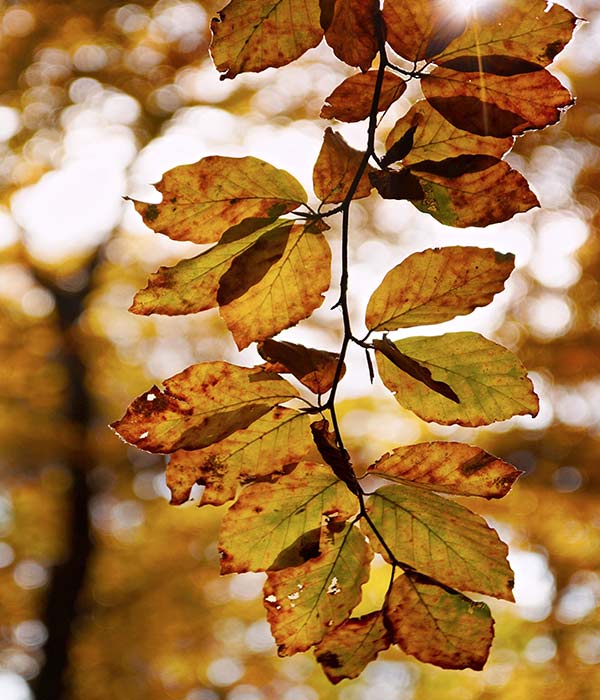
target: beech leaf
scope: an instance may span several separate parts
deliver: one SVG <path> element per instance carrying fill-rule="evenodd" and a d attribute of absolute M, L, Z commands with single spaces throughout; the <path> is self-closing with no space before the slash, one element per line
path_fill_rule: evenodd
<path fill-rule="evenodd" d="M 151 452 L 168 453 L 181 449 L 191 450 L 204 448 L 227 437 L 236 431 L 245 428 L 268 412 L 278 403 L 287 401 L 298 395 L 296 389 L 281 377 L 264 371 L 261 367 L 253 368 L 240 367 L 221 361 L 213 361 L 193 365 L 164 381 L 164 392 L 155 386 L 135 399 L 127 409 L 125 415 L 111 426 L 124 440 L 140 448 Z"/>
<path fill-rule="evenodd" d="M 487 498 L 501 498 L 507 494 L 521 472 L 511 465 L 477 447 L 458 442 L 442 441 L 435 441 L 399 447 L 384 456 L 368 467 L 368 473 L 401 483 L 414 482 L 418 485 L 435 491 L 464 496 L 477 496 Z"/>
<path fill-rule="evenodd" d="M 395 580 L 386 598 L 384 609 L 385 618 L 394 642 L 398 643 L 405 652 L 414 656 L 421 661 L 433 664 L 444 669 L 482 669 L 488 657 L 493 638 L 493 620 L 488 606 L 482 602 L 475 602 L 458 592 L 447 589 L 424 577 L 408 572 Z"/>
<path fill-rule="evenodd" d="M 274 371 L 278 373 L 291 373 L 304 385 L 316 394 L 323 394 L 331 389 L 337 369 L 339 358 L 337 353 L 314 349 L 286 341 L 277 341 L 270 338 L 258 344 L 257 348 L 261 357 L 268 363 L 264 368 L 268 371 Z M 345 374 L 345 365 L 341 368 L 340 380 Z"/>
<path fill-rule="evenodd" d="M 343 201 L 346 197 L 365 154 L 350 147 L 340 134 L 328 127 L 324 133 L 324 141 L 313 170 L 313 185 L 315 193 L 320 200 L 325 203 L 338 203 Z M 354 199 L 368 197 L 373 186 L 368 177 L 369 173 L 377 172 L 372 166 L 368 165 L 353 195 Z"/>
<path fill-rule="evenodd" d="M 444 322 L 457 316 L 471 313 L 475 308 L 489 304 L 495 295 L 504 289 L 504 284 L 514 268 L 514 255 L 500 253 L 488 248 L 453 246 L 426 250 L 411 255 L 388 272 L 369 300 L 366 313 L 366 325 L 370 330 L 385 331 Z"/>
<path fill-rule="evenodd" d="M 522 364 L 512 352 L 476 333 L 462 332 L 429 337 L 412 337 L 394 342 L 399 350 L 430 370 L 434 379 L 448 384 L 460 398 L 460 404 L 455 403 L 433 391 L 398 368 L 382 353 L 376 352 L 377 363 L 381 379 L 387 388 L 394 393 L 398 402 L 424 420 L 437 422 L 445 425 L 456 424 L 472 427 L 480 426 L 507 419 L 515 415 L 537 415 L 539 402 Z"/>
<path fill-rule="evenodd" d="M 173 239 L 191 241 L 197 243 L 209 243 L 217 241 L 225 231 L 249 218 L 263 218 L 273 220 L 282 214 L 293 210 L 307 201 L 307 195 L 298 181 L 288 173 L 254 157 L 237 158 L 218 156 L 210 156 L 190 165 L 181 165 L 166 172 L 155 188 L 164 196 L 160 204 L 150 204 L 133 200 L 136 209 L 142 216 L 145 224 L 155 231 L 163 233 Z"/>
<path fill-rule="evenodd" d="M 373 70 L 350 76 L 334 89 L 331 95 L 326 98 L 326 102 L 322 108 L 320 114 L 321 118 L 330 119 L 334 118 L 344 122 L 356 122 L 367 118 L 370 114 L 378 71 Z M 378 112 L 387 110 L 404 92 L 406 88 L 406 82 L 399 77 L 389 71 L 384 73 L 383 81 L 378 104 Z"/>
<path fill-rule="evenodd" d="M 360 530 L 351 524 L 343 525 L 332 521 L 321 534 L 321 554 L 302 565 L 268 573 L 264 589 L 264 601 L 272 633 L 277 643 L 279 656 L 285 656 L 306 650 L 321 641 L 327 633 L 343 623 L 361 599 L 361 587 L 369 577 L 369 567 L 373 553 Z"/>
<path fill-rule="evenodd" d="M 239 485 L 261 478 L 275 478 L 285 470 L 286 465 L 297 463 L 310 449 L 313 443 L 309 428 L 310 418 L 307 414 L 285 407 L 278 406 L 243 429 L 238 430 L 222 440 L 201 450 L 179 450 L 173 453 L 166 469 L 166 481 L 172 495 L 171 504 L 178 505 L 186 502 L 195 483 L 205 485 L 201 504 L 219 505 L 234 498 Z"/>
<path fill-rule="evenodd" d="M 507 547 L 481 517 L 456 502 L 409 483 L 400 486 L 385 486 L 369 497 L 367 509 L 373 523 L 395 557 L 401 563 L 452 588 L 476 592 L 512 601 L 513 574 L 506 560 Z M 363 519 L 361 526 L 370 539 L 371 545 L 389 561 L 389 555 Z"/>
<path fill-rule="evenodd" d="M 320 0 L 254 0 L 250 3 L 245 0 L 232 0 L 211 22 L 213 37 L 210 50 L 217 69 L 223 74 L 220 79 L 233 78 L 241 72 L 259 72 L 269 67 L 279 67 L 288 64 L 319 44 L 323 36 L 323 30 L 320 23 Z"/>
<path fill-rule="evenodd" d="M 379 10 L 379 3 L 374 0 L 329 0 L 333 6 L 333 11 L 327 19 L 328 24 L 325 28 L 325 39 L 337 57 L 348 65 L 360 67 L 364 72 L 370 67 L 377 52 L 378 46 L 375 23 L 375 18 Z"/>
<path fill-rule="evenodd" d="M 277 563 L 278 555 L 291 547 L 295 555 L 299 555 L 301 564 L 318 555 L 320 550 L 295 548 L 296 542 L 302 542 L 307 533 L 320 529 L 324 515 L 343 520 L 357 513 L 359 506 L 358 500 L 334 474 L 324 465 L 302 461 L 291 473 L 283 476 L 274 484 L 260 483 L 248 485 L 223 518 L 219 538 L 219 548 L 222 574 L 237 572 L 276 570 L 283 567 Z"/>
<path fill-rule="evenodd" d="M 355 474 L 353 470 L 348 452 L 338 446 L 334 432 L 328 430 L 329 424 L 326 418 L 311 424 L 311 429 L 314 441 L 316 446 L 324 460 L 331 468 L 336 476 L 344 482 L 353 493 L 358 493 L 360 490 Z"/>
<path fill-rule="evenodd" d="M 388 648 L 392 642 L 391 636 L 384 624 L 382 612 L 376 611 L 357 618 L 351 618 L 327 634 L 315 649 L 316 661 L 320 663 L 329 680 L 335 685 L 344 679 L 349 679 L 358 677 L 368 663 L 376 658 L 379 652 Z"/>

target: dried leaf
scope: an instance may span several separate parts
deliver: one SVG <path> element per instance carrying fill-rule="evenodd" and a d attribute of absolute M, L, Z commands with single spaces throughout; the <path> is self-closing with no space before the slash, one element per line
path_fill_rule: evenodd
<path fill-rule="evenodd" d="M 504 283 L 514 269 L 514 255 L 500 253 L 488 248 L 453 246 L 426 250 L 411 255 L 388 272 L 369 300 L 366 313 L 366 328 L 377 331 L 440 323 L 461 315 L 469 314 L 477 307 L 488 305 L 495 295 L 504 289 Z"/>
<path fill-rule="evenodd" d="M 475 602 L 460 593 L 445 588 L 426 578 L 407 572 L 395 580 L 387 596 L 384 608 L 385 618 L 393 639 L 405 652 L 414 656 L 419 660 L 447 669 L 482 669 L 488 657 L 493 638 L 493 620 L 488 606 L 482 602 Z"/>
<path fill-rule="evenodd" d="M 239 485 L 262 477 L 275 478 L 287 465 L 297 463 L 312 447 L 312 438 L 309 428 L 310 418 L 307 414 L 288 408 L 278 406 L 270 412 L 259 418 L 244 429 L 238 430 L 223 440 L 201 450 L 179 450 L 173 453 L 166 469 L 166 481 L 172 495 L 171 503 L 177 505 L 187 502 L 194 483 L 205 485 L 201 504 L 219 505 L 234 498 Z"/>
<path fill-rule="evenodd" d="M 230 330 L 239 349 L 247 347 L 251 342 L 267 339 L 307 317 L 322 304 L 324 292 L 329 288 L 331 251 L 322 231 L 326 226 L 317 222 L 306 224 L 298 224 L 289 229 L 275 229 L 266 233 L 251 247 L 237 257 L 229 269 L 221 279 L 217 296 L 221 315 Z"/>
<path fill-rule="evenodd" d="M 478 496 L 486 498 L 500 498 L 506 495 L 521 472 L 511 465 L 477 447 L 462 443 L 445 441 L 435 441 L 399 447 L 384 456 L 368 467 L 368 472 L 400 483 L 413 482 L 420 486 L 444 493 L 467 496 Z"/>
<path fill-rule="evenodd" d="M 378 49 L 375 18 L 379 10 L 379 3 L 374 0 L 333 0 L 333 11 L 325 30 L 325 39 L 337 57 L 348 65 L 360 67 L 362 71 L 367 71 L 374 59 Z"/>
<path fill-rule="evenodd" d="M 369 497 L 367 508 L 374 525 L 398 561 L 443 584 L 457 589 L 477 592 L 512 601 L 513 574 L 506 560 L 507 547 L 487 524 L 483 518 L 457 503 L 420 487 L 407 483 L 400 486 L 388 486 L 381 488 Z M 389 556 L 364 520 L 360 525 L 368 536 L 373 547 L 389 561 Z"/>
<path fill-rule="evenodd" d="M 379 374 L 386 387 L 395 394 L 397 401 L 423 419 L 447 425 L 456 424 L 472 427 L 480 426 L 507 419 L 515 415 L 536 415 L 540 404 L 524 367 L 512 352 L 476 333 L 462 332 L 429 337 L 412 337 L 395 342 L 396 348 L 429 369 L 434 379 L 447 383 L 458 395 L 461 404 L 455 403 L 433 391 L 397 368 L 380 352 L 376 353 Z"/>
<path fill-rule="evenodd" d="M 242 72 L 259 72 L 269 67 L 278 67 L 288 64 L 319 44 L 323 36 L 323 30 L 320 23 L 320 0 L 254 0 L 250 4 L 245 0 L 232 0 L 211 22 L 212 34 L 211 55 L 218 70 L 223 73 L 221 79 L 234 77 Z"/>
<path fill-rule="evenodd" d="M 316 661 L 321 664 L 328 678 L 332 683 L 336 684 L 345 679 L 357 677 L 369 662 L 374 660 L 380 651 L 387 649 L 391 643 L 391 637 L 383 622 L 383 616 L 381 611 L 376 611 L 358 618 L 351 618 L 325 636 L 315 650 Z"/>
<path fill-rule="evenodd" d="M 286 550 L 291 549 L 295 553 L 299 551 L 301 557 L 300 564 L 319 555 L 319 550 L 296 548 L 296 542 L 302 542 L 307 533 L 320 528 L 324 515 L 343 520 L 355 514 L 359 507 L 358 499 L 349 492 L 345 485 L 325 465 L 309 462 L 301 462 L 292 472 L 282 477 L 274 484 L 258 483 L 247 486 L 238 499 L 230 508 L 223 519 L 219 537 L 219 550 L 221 558 L 221 574 L 238 572 L 277 570 L 284 567 L 277 561 Z"/>
<path fill-rule="evenodd" d="M 360 489 L 356 476 L 352 468 L 349 454 L 345 449 L 341 449 L 338 444 L 336 438 L 335 433 L 328 430 L 329 424 L 326 418 L 311 424 L 311 429 L 314 441 L 321 455 L 325 461 L 331 468 L 336 476 L 340 479 L 347 485 L 348 489 L 354 493 L 359 493 Z"/>
<path fill-rule="evenodd" d="M 193 164 L 179 166 L 166 172 L 155 188 L 164 196 L 160 204 L 149 204 L 133 200 L 136 209 L 142 216 L 147 226 L 176 240 L 186 240 L 198 243 L 209 243 L 217 241 L 225 231 L 249 218 L 262 218 L 273 220 L 282 214 L 293 210 L 307 201 L 306 193 L 298 181 L 288 173 L 254 157 L 235 158 L 218 156 L 210 156 Z"/>
<path fill-rule="evenodd" d="M 260 368 L 240 367 L 221 361 L 196 364 L 164 381 L 164 392 L 154 386 L 131 403 L 122 419 L 110 425 L 125 441 L 150 452 L 169 453 L 181 449 L 191 450 L 204 448 L 227 437 L 236 431 L 245 428 L 271 410 L 274 406 L 297 396 L 297 391 L 285 380 Z"/>
<path fill-rule="evenodd" d="M 350 147 L 340 134 L 328 127 L 325 131 L 323 144 L 313 170 L 313 185 L 315 193 L 320 200 L 325 203 L 338 203 L 343 201 L 348 193 L 365 154 Z M 368 173 L 377 172 L 372 166 L 367 165 L 365 172 L 358 184 L 352 198 L 356 199 L 369 196 L 372 186 L 368 177 Z"/>
<path fill-rule="evenodd" d="M 365 73 L 353 75 L 345 80 L 326 98 L 326 102 L 319 113 L 321 117 L 327 119 L 337 119 L 344 122 L 356 122 L 367 118 L 370 114 L 371 108 L 378 71 L 373 70 Z M 388 71 L 384 75 L 378 106 L 378 112 L 387 110 L 404 92 L 407 83 L 396 75 Z"/>
<path fill-rule="evenodd" d="M 268 371 L 274 371 L 278 373 L 291 373 L 305 386 L 316 394 L 323 394 L 331 389 L 337 369 L 339 358 L 337 353 L 314 349 L 290 342 L 268 339 L 258 344 L 257 348 L 261 357 L 269 363 L 265 368 Z M 340 378 L 344 376 L 345 370 L 345 364 L 341 371 Z"/>
<path fill-rule="evenodd" d="M 321 641 L 327 633 L 344 622 L 353 608 L 360 602 L 362 586 L 369 577 L 369 565 L 373 555 L 372 551 L 358 528 L 350 524 L 340 529 L 339 523 L 331 523 L 321 538 L 321 552 L 318 557 L 310 559 L 304 565 L 269 573 L 264 589 L 265 606 L 272 633 L 278 645 L 279 656 L 285 656 L 306 650 Z"/>

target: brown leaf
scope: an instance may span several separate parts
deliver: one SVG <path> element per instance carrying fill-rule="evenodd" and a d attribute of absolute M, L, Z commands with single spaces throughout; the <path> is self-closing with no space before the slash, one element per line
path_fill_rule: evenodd
<path fill-rule="evenodd" d="M 338 354 L 306 347 L 301 345 L 285 341 L 279 341 L 268 339 L 258 344 L 257 348 L 261 357 L 269 363 L 265 368 L 268 371 L 274 371 L 278 373 L 291 373 L 304 385 L 316 394 L 323 394 L 331 389 L 337 368 L 339 358 Z M 342 366 L 340 378 L 344 376 L 346 366 Z"/>
<path fill-rule="evenodd" d="M 373 70 L 365 73 L 361 73 L 351 76 L 345 80 L 326 98 L 326 102 L 319 113 L 322 118 L 330 119 L 334 118 L 346 122 L 356 122 L 367 118 L 370 114 L 371 108 L 378 71 Z M 406 88 L 406 82 L 389 71 L 385 71 L 378 104 L 378 112 L 387 110 L 404 92 Z"/>
<path fill-rule="evenodd" d="M 477 173 L 496 165 L 499 161 L 496 157 L 487 155 L 475 154 L 463 154 L 458 156 L 453 157 L 442 160 L 427 160 L 416 163 L 410 167 L 411 171 L 417 173 L 424 173 L 438 175 L 445 178 L 454 179 L 470 173 Z"/>
<path fill-rule="evenodd" d="M 337 57 L 348 65 L 359 67 L 366 72 L 371 65 L 378 49 L 378 45 L 375 24 L 375 17 L 379 10 L 379 3 L 375 0 L 334 0 L 333 12 L 325 31 L 325 39 Z"/>
<path fill-rule="evenodd" d="M 375 171 L 369 174 L 370 181 L 377 190 L 381 197 L 385 199 L 408 200 L 424 200 L 425 194 L 418 177 L 406 169 L 399 171 Z"/>
<path fill-rule="evenodd" d="M 414 143 L 414 135 L 419 125 L 415 124 L 406 129 L 399 139 L 392 143 L 389 149 L 381 160 L 381 165 L 386 167 L 391 164 L 403 160 L 409 154 L 413 147 Z"/>
<path fill-rule="evenodd" d="M 368 472 L 402 483 L 409 481 L 436 491 L 465 496 L 477 496 L 491 499 L 505 496 L 521 473 L 515 467 L 477 447 L 457 442 L 436 441 L 399 447 L 384 456 L 368 467 Z"/>
<path fill-rule="evenodd" d="M 328 430 L 329 424 L 325 418 L 310 425 L 314 441 L 321 455 L 325 461 L 332 469 L 336 476 L 344 482 L 350 490 L 357 494 L 360 489 L 355 474 L 353 470 L 348 452 L 338 446 L 334 433 Z"/>
<path fill-rule="evenodd" d="M 315 193 L 320 200 L 325 203 L 341 203 L 347 195 L 353 182 L 358 169 L 363 160 L 365 154 L 350 147 L 340 134 L 328 127 L 324 133 L 324 141 L 313 170 L 313 185 Z M 365 171 L 355 190 L 353 197 L 355 199 L 366 197 L 370 194 L 372 187 L 368 177 L 369 173 L 377 172 L 373 167 L 367 164 Z"/>

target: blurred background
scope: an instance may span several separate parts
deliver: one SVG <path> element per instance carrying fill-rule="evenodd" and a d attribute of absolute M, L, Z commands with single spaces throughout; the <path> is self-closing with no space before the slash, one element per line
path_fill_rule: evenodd
<path fill-rule="evenodd" d="M 516 700 L 534 697 L 593 700 L 600 686 L 600 309 L 600 8 L 596 0 L 564 0 L 569 9 L 588 20 L 551 68 L 578 96 L 560 125 L 521 138 L 509 160 L 527 176 L 544 207 L 488 229 L 453 230 L 440 225 L 407 204 L 370 198 L 353 205 L 351 287 L 356 328 L 360 330 L 367 300 L 387 270 L 411 252 L 438 245 L 470 244 L 516 253 L 518 270 L 491 306 L 448 324 L 418 330 L 417 334 L 474 329 L 515 350 L 530 369 L 543 406 L 537 419 L 517 418 L 485 430 L 435 427 L 405 413 L 377 382 L 371 388 L 362 355 L 355 356 L 341 388 L 343 423 L 355 463 L 362 467 L 396 445 L 443 437 L 476 443 L 519 466 L 526 473 L 504 501 L 472 503 L 510 544 L 517 605 L 492 603 L 497 622 L 492 656 L 483 673 L 443 671 L 414 662 L 396 650 L 381 655 L 358 679 L 330 687 L 310 653 L 279 660 L 261 605 L 262 573 L 219 578 L 216 539 L 222 508 L 169 505 L 162 458 L 124 446 L 107 427 L 139 392 L 195 362 L 221 358 L 249 366 L 259 359 L 251 348 L 240 355 L 214 312 L 185 317 L 137 317 L 126 312 L 134 293 L 158 266 L 198 253 L 197 245 L 173 242 L 148 230 L 122 195 L 158 202 L 153 186 L 166 169 L 210 155 L 255 155 L 295 174 L 308 190 L 325 123 L 316 117 L 325 98 L 349 71 L 322 45 L 288 67 L 221 83 L 207 53 L 210 17 L 221 5 L 190 0 L 126 3 L 97 0 L 0 2 L 0 685 L 1 700 L 164 700 L 447 700 Z M 339 342 L 334 286 L 315 317 L 282 336 L 334 350 Z M 413 86 L 382 120 L 381 139 L 419 93 Z M 338 127 L 357 149 L 365 143 L 365 123 Z M 382 589 L 375 566 L 363 607 L 376 606 Z M 333 227 L 329 237 L 335 253 L 339 232 Z"/>

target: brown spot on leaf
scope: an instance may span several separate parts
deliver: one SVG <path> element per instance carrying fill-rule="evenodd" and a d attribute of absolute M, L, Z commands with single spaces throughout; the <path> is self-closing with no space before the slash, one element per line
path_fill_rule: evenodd
<path fill-rule="evenodd" d="M 144 214 L 145 220 L 151 222 L 155 220 L 159 215 L 159 210 L 156 204 L 149 204 Z"/>
<path fill-rule="evenodd" d="M 339 668 L 343 665 L 339 658 L 335 653 L 331 652 L 326 652 L 316 656 L 317 662 L 324 666 L 331 668 Z"/>

